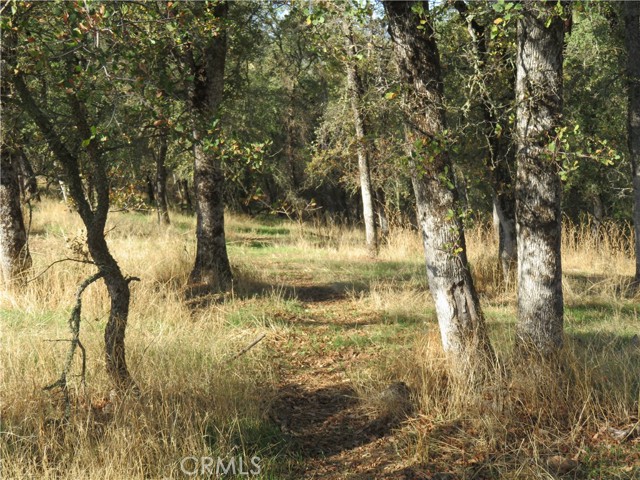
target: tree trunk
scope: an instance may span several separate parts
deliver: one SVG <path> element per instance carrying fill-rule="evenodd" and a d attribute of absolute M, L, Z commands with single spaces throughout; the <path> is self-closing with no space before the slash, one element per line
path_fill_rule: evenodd
<path fill-rule="evenodd" d="M 105 239 L 103 229 L 87 226 L 87 240 L 89 251 L 94 262 L 98 265 L 104 279 L 110 299 L 110 312 L 104 335 L 105 345 L 105 355 L 107 372 L 118 388 L 125 390 L 132 387 L 136 388 L 127 368 L 125 350 L 125 335 L 129 311 L 130 299 L 129 281 L 123 275 L 117 263 L 110 253 Z"/>
<path fill-rule="evenodd" d="M 167 185 L 167 174 L 165 164 L 168 148 L 168 141 L 166 135 L 160 137 L 160 148 L 156 158 L 156 203 L 159 223 L 167 225 L 170 223 L 167 200 L 166 183 Z"/>
<path fill-rule="evenodd" d="M 517 76 L 516 87 L 517 109 L 517 138 L 518 142 L 516 200 L 518 259 L 518 322 L 516 331 L 518 348 L 523 352 L 532 349 L 547 357 L 562 348 L 563 342 L 563 303 L 561 257 L 561 185 L 553 152 L 547 147 L 554 139 L 562 109 L 562 73 L 564 26 L 562 19 L 554 13 L 554 2 L 542 3 L 529 0 L 523 3 L 524 7 L 517 28 Z"/>
<path fill-rule="evenodd" d="M 154 183 L 151 178 L 150 175 L 146 175 L 145 178 L 145 186 L 147 193 L 147 201 L 149 205 L 153 206 L 156 204 L 155 193 Z"/>
<path fill-rule="evenodd" d="M 3 144 L 0 153 L 0 278 L 5 286 L 9 286 L 19 281 L 22 274 L 30 267 L 32 262 L 28 247 L 27 238 L 20 202 L 20 189 L 16 167 L 15 154 Z"/>
<path fill-rule="evenodd" d="M 384 190 L 381 188 L 376 189 L 376 210 L 378 217 L 378 223 L 382 241 L 384 241 L 388 238 L 389 232 L 389 223 L 386 208 L 386 198 Z"/>
<path fill-rule="evenodd" d="M 16 75 L 14 82 L 24 108 L 41 131 L 51 150 L 63 167 L 68 183 L 69 193 L 82 220 L 87 231 L 87 244 L 91 255 L 97 267 L 104 277 L 111 301 L 111 308 L 108 322 L 105 331 L 105 355 L 107 372 L 118 389 L 138 389 L 128 371 L 125 359 L 125 335 L 128 317 L 130 294 L 128 282 L 110 253 L 104 235 L 104 231 L 109 208 L 109 184 L 104 157 L 97 142 L 93 141 L 86 147 L 92 170 L 91 177 L 95 181 L 96 197 L 96 206 L 94 210 L 85 194 L 81 177 L 78 158 L 71 153 L 55 130 L 50 119 L 36 103 L 21 74 Z M 86 109 L 74 93 L 70 93 L 67 97 L 80 135 L 84 138 L 90 138 L 91 131 Z"/>
<path fill-rule="evenodd" d="M 214 290 L 223 291 L 231 287 L 232 275 L 227 253 L 224 226 L 224 204 L 222 196 L 222 191 L 223 174 L 217 162 L 212 161 L 211 156 L 206 154 L 200 144 L 195 144 L 194 149 L 196 168 L 195 180 L 196 184 L 197 245 L 195 265 L 190 277 L 190 283 L 205 283 Z"/>
<path fill-rule="evenodd" d="M 378 246 L 370 170 L 369 149 L 367 143 L 364 113 L 362 109 L 362 102 L 363 90 L 362 83 L 356 63 L 356 47 L 351 24 L 345 23 L 345 43 L 347 58 L 345 63 L 347 74 L 347 83 L 355 130 L 361 193 L 366 239 L 366 244 L 369 256 L 376 257 L 378 252 Z"/>
<path fill-rule="evenodd" d="M 181 192 L 182 200 L 182 208 L 191 214 L 193 211 L 193 203 L 192 203 L 188 179 L 179 179 L 179 191 Z"/>
<path fill-rule="evenodd" d="M 24 193 L 24 200 L 29 201 L 34 200 L 38 202 L 40 201 L 40 197 L 37 186 L 37 180 L 32 166 L 22 147 L 19 147 L 17 153 L 17 157 L 21 175 Z"/>
<path fill-rule="evenodd" d="M 67 187 L 64 181 L 60 178 L 59 177 L 58 181 L 63 199 L 63 202 L 68 206 L 69 204 Z"/>
<path fill-rule="evenodd" d="M 196 233 L 197 241 L 195 264 L 190 276 L 190 284 L 204 284 L 213 291 L 224 291 L 231 287 L 232 275 L 227 254 L 224 225 L 224 202 L 223 198 L 224 176 L 214 147 L 206 149 L 202 142 L 206 134 L 206 126 L 219 119 L 219 112 L 224 90 L 224 73 L 227 49 L 227 35 L 224 27 L 220 26 L 216 36 L 212 35 L 202 53 L 202 64 L 198 66 L 194 60 L 190 62 L 194 70 L 194 83 L 190 93 L 194 125 L 193 133 L 194 179 L 196 199 L 197 229 Z M 222 21 L 226 18 L 228 10 L 228 2 L 221 2 L 214 7 L 216 17 Z"/>
<path fill-rule="evenodd" d="M 452 353 L 459 360 L 470 360 L 472 365 L 483 363 L 492 353 L 483 316 L 468 265 L 463 227 L 458 214 L 458 201 L 453 179 L 452 165 L 443 141 L 444 124 L 443 89 L 439 55 L 428 10 L 428 2 L 385 1 L 384 5 L 401 77 L 410 90 L 407 100 L 409 104 L 407 136 L 413 147 L 414 169 L 412 181 L 416 198 L 419 225 L 422 232 L 429 286 L 434 299 L 444 350 Z"/>
<path fill-rule="evenodd" d="M 509 152 L 508 136 L 504 133 L 509 129 L 504 119 L 505 113 L 504 101 L 495 101 L 490 94 L 491 72 L 487 69 L 488 57 L 486 31 L 486 26 L 478 22 L 473 16 L 468 14 L 467 4 L 461 0 L 456 0 L 453 4 L 467 24 L 467 29 L 472 42 L 474 69 L 477 77 L 482 77 L 486 85 L 480 89 L 480 104 L 486 127 L 485 134 L 487 141 L 487 148 L 486 165 L 491 173 L 494 209 L 498 221 L 499 257 L 504 279 L 508 282 L 517 262 L 517 250 L 514 184 L 509 167 L 513 159 Z"/>
<path fill-rule="evenodd" d="M 499 222 L 499 257 L 505 282 L 509 280 L 517 264 L 517 245 L 515 201 L 515 194 L 512 179 L 508 169 L 507 155 L 501 153 L 501 149 L 493 150 L 500 155 L 496 158 L 492 169 L 494 193 L 494 204 Z M 495 143 L 499 143 L 499 139 Z"/>
<path fill-rule="evenodd" d="M 634 283 L 640 287 L 640 60 L 637 55 L 640 50 L 640 3 L 635 1 L 626 1 L 625 6 L 625 19 L 627 58 L 628 92 L 628 144 L 632 170 L 634 203 L 633 214 L 635 237 L 635 245 L 636 267 Z"/>

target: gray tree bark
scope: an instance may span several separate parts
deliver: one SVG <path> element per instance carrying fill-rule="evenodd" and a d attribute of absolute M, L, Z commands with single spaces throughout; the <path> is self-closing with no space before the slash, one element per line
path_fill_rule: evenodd
<path fill-rule="evenodd" d="M 197 242 L 195 264 L 190 276 L 190 283 L 194 285 L 203 284 L 213 291 L 223 291 L 230 288 L 233 279 L 227 253 L 224 226 L 224 201 L 223 197 L 224 177 L 219 159 L 213 151 L 206 151 L 203 143 L 208 125 L 218 118 L 224 90 L 224 76 L 227 48 L 227 33 L 223 25 L 216 35 L 212 35 L 204 47 L 200 65 L 194 59 L 193 52 L 189 52 L 194 80 L 190 93 L 194 126 L 193 130 L 194 180 L 196 200 L 197 228 L 196 232 Z M 228 10 L 228 2 L 221 2 L 215 6 L 215 16 L 222 21 L 226 18 Z"/>
<path fill-rule="evenodd" d="M 16 166 L 15 153 L 3 144 L 0 151 L 0 281 L 9 288 L 19 282 L 23 273 L 30 267 L 32 262 L 28 247 L 27 238 L 20 202 L 20 189 Z"/>
<path fill-rule="evenodd" d="M 421 142 L 425 146 L 414 149 L 414 164 L 413 183 L 418 213 L 418 220 L 422 233 L 429 286 L 434 300 L 444 350 L 452 353 L 462 365 L 466 360 L 476 363 L 492 354 L 484 319 L 468 265 L 463 227 L 458 215 L 450 215 L 458 210 L 458 202 L 450 159 L 445 148 L 438 149 L 445 126 L 443 102 L 443 88 L 439 55 L 428 10 L 428 2 L 385 1 L 384 5 L 402 81 L 409 87 L 407 136 L 413 146 Z M 424 15 L 416 13 L 416 9 L 423 9 Z"/>
<path fill-rule="evenodd" d="M 346 19 L 344 27 L 345 38 L 347 83 L 353 118 L 356 137 L 356 145 L 363 210 L 367 250 L 371 257 L 377 256 L 378 250 L 377 232 L 374 209 L 373 191 L 371 181 L 369 151 L 366 134 L 365 117 L 362 107 L 363 85 L 356 63 L 356 57 L 357 51 L 352 27 Z"/>
<path fill-rule="evenodd" d="M 516 87 L 517 109 L 517 169 L 516 202 L 518 258 L 518 321 L 516 331 L 518 349 L 523 352 L 533 350 L 548 357 L 563 346 L 563 302 L 561 256 L 561 185 L 553 152 L 547 146 L 553 141 L 562 111 L 562 74 L 564 28 L 563 19 L 554 14 L 555 3 L 526 0 L 517 27 L 517 76 Z"/>
<path fill-rule="evenodd" d="M 633 213 L 635 236 L 635 246 L 636 268 L 634 281 L 635 285 L 640 286 L 640 61 L 638 57 L 640 50 L 640 2 L 628 0 L 625 4 L 625 35 L 627 54 L 628 98 L 628 145 L 632 169 L 633 193 L 634 202 Z"/>

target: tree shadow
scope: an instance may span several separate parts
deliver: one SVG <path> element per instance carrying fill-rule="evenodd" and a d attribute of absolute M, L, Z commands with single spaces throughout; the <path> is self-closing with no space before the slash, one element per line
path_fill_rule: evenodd
<path fill-rule="evenodd" d="M 634 277 L 630 275 L 608 275 L 596 274 L 568 273 L 564 272 L 563 275 L 565 279 L 569 281 L 574 289 L 581 293 L 600 292 L 613 293 L 620 297 L 630 299 L 640 294 L 640 289 L 638 284 L 634 282 Z"/>
<path fill-rule="evenodd" d="M 352 294 L 358 294 L 370 291 L 370 285 L 366 282 L 355 282 L 343 281 L 326 283 L 297 285 L 293 284 L 271 284 L 245 277 L 238 278 L 237 287 L 234 292 L 236 297 L 243 299 L 257 297 L 266 297 L 276 295 L 285 300 L 296 300 L 307 303 L 318 303 L 331 302 L 343 300 Z"/>
<path fill-rule="evenodd" d="M 399 419 L 388 416 L 371 416 L 351 386 L 344 384 L 325 386 L 318 388 L 308 388 L 303 385 L 292 383 L 283 386 L 271 408 L 270 416 L 287 436 L 295 452 L 303 458 L 324 458 L 369 443 L 385 436 L 399 425 Z"/>

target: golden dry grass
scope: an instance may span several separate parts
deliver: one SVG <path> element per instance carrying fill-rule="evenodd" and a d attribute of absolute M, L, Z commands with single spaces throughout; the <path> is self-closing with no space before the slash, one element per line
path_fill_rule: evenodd
<path fill-rule="evenodd" d="M 292 296 L 292 286 L 318 285 L 345 289 L 344 315 L 383 319 L 375 333 L 390 343 L 375 362 L 356 366 L 348 372 L 363 397 L 390 379 L 402 379 L 415 389 L 421 412 L 403 428 L 410 439 L 403 453 L 410 463 L 467 462 L 476 454 L 478 468 L 488 464 L 486 478 L 547 478 L 547 460 L 554 453 L 576 458 L 598 478 L 624 478 L 625 464 L 614 470 L 605 469 L 623 459 L 598 460 L 602 454 L 588 438 L 607 439 L 607 427 L 621 428 L 638 417 L 640 354 L 627 341 L 638 330 L 637 301 L 624 295 L 633 267 L 630 236 L 625 229 L 608 223 L 597 236 L 589 227 L 565 225 L 563 249 L 567 311 L 567 346 L 563 371 L 525 368 L 509 359 L 515 311 L 515 286 L 503 284 L 496 256 L 495 240 L 491 228 L 477 227 L 468 233 L 469 256 L 501 362 L 490 385 L 481 387 L 449 377 L 446 360 L 440 348 L 430 298 L 425 289 L 421 238 L 411 230 L 395 230 L 381 250 L 379 260 L 369 261 L 358 228 L 307 226 L 284 222 L 264 226 L 249 218 L 231 214 L 227 222 L 228 236 L 237 282 L 231 296 L 199 306 L 184 300 L 184 288 L 194 253 L 193 219 L 173 213 L 171 227 L 159 227 L 151 215 L 112 213 L 107 227 L 109 244 L 124 273 L 142 277 L 132 285 L 132 303 L 127 336 L 128 363 L 142 390 L 141 400 L 111 397 L 111 387 L 104 371 L 102 336 L 108 312 L 107 295 L 101 282 L 90 286 L 83 296 L 82 341 L 87 350 L 87 386 L 71 378 L 73 409 L 71 425 L 59 425 L 63 410 L 60 396 L 41 389 L 58 378 L 68 346 L 67 318 L 77 285 L 93 271 L 91 266 L 74 262 L 61 262 L 44 271 L 53 261 L 82 254 L 73 239 L 83 236 L 78 217 L 56 201 L 46 200 L 34 212 L 30 244 L 34 262 L 30 282 L 23 291 L 1 294 L 2 340 L 0 347 L 1 446 L 2 478 L 182 478 L 178 463 L 183 456 L 255 454 L 265 457 L 265 478 L 283 478 L 291 458 L 282 453 L 281 439 L 264 416 L 280 379 L 271 339 L 284 340 L 295 326 L 283 321 L 304 308 Z M 235 361 L 228 359 L 263 332 L 269 338 Z M 404 328 L 402 350 L 392 349 L 397 328 Z"/>

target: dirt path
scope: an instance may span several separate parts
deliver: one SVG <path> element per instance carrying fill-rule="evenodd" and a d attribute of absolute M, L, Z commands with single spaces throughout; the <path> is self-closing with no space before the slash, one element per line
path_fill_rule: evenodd
<path fill-rule="evenodd" d="M 304 315 L 288 320 L 298 327 L 287 341 L 300 347 L 299 351 L 276 347 L 279 357 L 282 379 L 270 415 L 288 440 L 300 462 L 291 478 L 340 479 L 344 478 L 369 479 L 378 478 L 411 479 L 429 478 L 405 466 L 408 460 L 396 433 L 402 419 L 395 414 L 381 412 L 371 408 L 371 403 L 360 398 L 346 372 L 359 362 L 374 362 L 381 349 L 361 347 L 337 349 L 325 348 L 340 327 L 353 328 L 353 319 L 343 313 L 349 309 L 349 301 L 340 289 L 324 286 L 296 285 L 296 297 L 304 304 Z M 403 384 L 395 384 L 379 393 L 380 397 L 398 395 L 397 400 L 408 402 L 409 392 Z M 316 348 L 303 348 L 314 337 Z"/>

